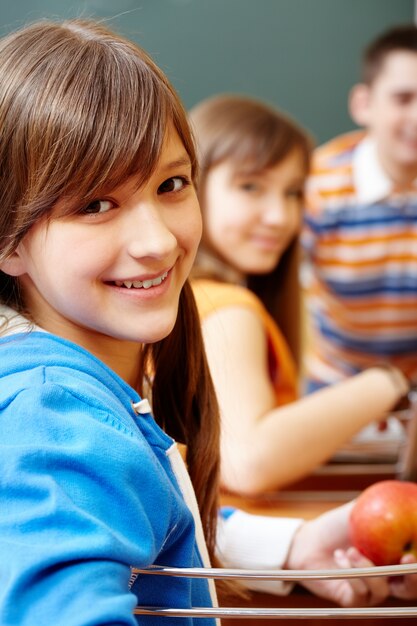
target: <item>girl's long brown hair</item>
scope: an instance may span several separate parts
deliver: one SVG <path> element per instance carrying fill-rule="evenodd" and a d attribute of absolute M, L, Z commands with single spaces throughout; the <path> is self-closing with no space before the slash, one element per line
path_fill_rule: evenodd
<path fill-rule="evenodd" d="M 61 23 L 39 22 L 0 40 L 0 262 L 9 256 L 32 226 L 42 219 L 47 219 L 54 204 L 63 197 L 74 199 L 80 207 L 97 197 L 97 193 L 113 188 L 135 175 L 139 186 L 149 178 L 157 164 L 168 124 L 174 125 L 192 162 L 194 175 L 196 171 L 195 151 L 185 112 L 177 96 L 164 75 L 143 50 L 99 25 L 86 21 L 75 20 Z M 181 295 L 177 322 L 173 331 L 166 339 L 145 348 L 144 363 L 151 363 L 153 375 L 151 379 L 154 414 L 167 433 L 187 443 L 187 463 L 198 501 L 210 554 L 213 559 L 217 511 L 219 452 L 219 431 L 218 410 L 204 352 L 198 317 L 190 287 L 186 284 Z M 0 302 L 24 312 L 24 303 L 16 281 L 0 271 Z"/>
<path fill-rule="evenodd" d="M 153 407 L 155 416 L 161 427 L 178 441 L 185 443 L 187 447 L 187 464 L 199 504 L 203 525 L 206 530 L 206 539 L 209 546 L 214 547 L 216 530 L 211 518 L 217 510 L 217 487 L 210 475 L 214 470 L 205 471 L 204 467 L 212 468 L 219 446 L 219 433 L 218 408 L 204 351 L 202 347 L 201 327 L 191 287 L 187 281 L 182 291 L 179 311 L 174 331 L 163 341 L 145 346 L 144 356 L 145 362 L 151 363 L 155 373 L 152 382 Z M 210 559 L 215 562 L 213 552 Z M 215 467 L 217 473 L 217 461 Z"/>
<path fill-rule="evenodd" d="M 312 145 L 311 138 L 294 121 L 277 109 L 259 100 L 243 96 L 224 94 L 206 99 L 190 111 L 190 118 L 197 142 L 199 161 L 198 191 L 204 219 L 206 181 L 211 169 L 222 162 L 230 161 L 239 173 L 256 174 L 279 164 L 294 150 L 299 150 L 303 158 L 306 177 L 309 168 Z M 258 295 L 275 320 L 286 338 L 295 359 L 299 363 L 300 343 L 300 292 L 298 282 L 298 239 L 296 236 L 284 253 L 275 269 L 267 275 L 247 276 L 247 286 Z M 212 243 L 204 235 L 193 271 L 194 277 L 209 276 L 221 280 L 234 280 L 226 261 L 220 257 Z"/>

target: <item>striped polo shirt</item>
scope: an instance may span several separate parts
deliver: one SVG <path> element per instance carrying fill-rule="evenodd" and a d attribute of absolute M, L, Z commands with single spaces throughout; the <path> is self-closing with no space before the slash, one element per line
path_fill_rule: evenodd
<path fill-rule="evenodd" d="M 315 154 L 312 172 L 307 188 L 307 206 L 303 242 L 307 258 L 305 278 L 307 312 L 310 323 L 306 365 L 307 376 L 313 385 L 328 384 L 340 380 L 377 362 L 391 362 L 400 367 L 411 378 L 417 379 L 417 180 L 405 191 L 398 192 L 380 167 L 374 142 L 360 130 L 336 138 L 318 149 Z"/>

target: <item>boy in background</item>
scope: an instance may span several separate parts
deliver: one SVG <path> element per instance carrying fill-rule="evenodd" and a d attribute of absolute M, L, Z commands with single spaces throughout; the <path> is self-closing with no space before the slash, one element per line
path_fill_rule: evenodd
<path fill-rule="evenodd" d="M 307 257 L 307 303 L 309 331 L 306 368 L 307 392 L 340 380 L 376 363 L 391 363 L 401 368 L 409 379 L 417 381 L 417 26 L 408 25 L 389 29 L 368 46 L 364 54 L 362 83 L 352 89 L 349 105 L 353 121 L 364 129 L 339 136 L 316 150 L 307 194 L 306 230 L 304 240 Z"/>

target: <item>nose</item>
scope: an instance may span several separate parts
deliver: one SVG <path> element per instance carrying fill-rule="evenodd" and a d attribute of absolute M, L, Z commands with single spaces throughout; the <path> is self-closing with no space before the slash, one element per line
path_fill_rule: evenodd
<path fill-rule="evenodd" d="M 262 221 L 265 225 L 278 227 L 282 227 L 286 222 L 288 218 L 285 198 L 273 196 L 266 201 L 262 215 Z"/>
<path fill-rule="evenodd" d="M 141 204 L 133 209 L 126 225 L 128 242 L 128 252 L 130 256 L 137 258 L 143 258 L 148 257 L 158 259 L 162 259 L 170 256 L 177 246 L 177 239 L 171 230 L 162 213 L 157 207 L 151 204 Z"/>

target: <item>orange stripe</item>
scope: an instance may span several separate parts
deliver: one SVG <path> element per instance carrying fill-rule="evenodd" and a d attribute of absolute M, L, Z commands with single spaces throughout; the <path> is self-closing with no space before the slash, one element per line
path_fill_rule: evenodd
<path fill-rule="evenodd" d="M 322 197 L 328 198 L 333 197 L 339 197 L 353 195 L 355 191 L 353 186 L 347 186 L 342 188 L 334 189 L 320 189 L 317 193 Z"/>
<path fill-rule="evenodd" d="M 349 317 L 349 313 L 346 315 L 343 314 L 344 309 L 332 309 L 332 320 L 342 332 L 351 333 L 355 334 L 358 331 L 364 331 L 377 330 L 381 332 L 388 332 L 398 330 L 403 330 L 408 328 L 413 335 L 417 333 L 417 313 L 415 319 L 401 320 L 385 320 L 381 319 L 375 320 L 354 320 Z"/>
<path fill-rule="evenodd" d="M 359 130 L 357 131 L 353 131 L 340 135 L 317 148 L 314 155 L 315 159 L 320 161 L 337 155 L 355 147 L 366 134 L 363 130 Z"/>
<path fill-rule="evenodd" d="M 354 331 L 368 331 L 377 330 L 381 332 L 389 332 L 392 330 L 401 330 L 409 329 L 414 335 L 417 331 L 417 319 L 414 323 L 409 321 L 400 321 L 386 322 L 381 320 L 377 322 L 366 321 L 350 323 L 346 320 L 337 318 L 334 314 L 333 319 L 338 321 L 338 327 L 341 332 L 345 331 L 347 333 Z M 372 339 L 372 337 L 368 337 L 368 339 Z"/>
<path fill-rule="evenodd" d="M 360 268 L 373 267 L 384 264 L 388 261 L 393 262 L 417 262 L 417 257 L 407 255 L 389 256 L 387 255 L 376 260 L 350 261 L 340 261 L 336 259 L 317 259 L 317 264 L 321 267 L 331 267 Z"/>
<path fill-rule="evenodd" d="M 376 237 L 368 238 L 363 237 L 354 239 L 349 237 L 338 237 L 337 235 L 333 237 L 324 239 L 320 239 L 320 246 L 346 245 L 353 246 L 369 245 L 375 243 L 384 243 L 401 240 L 417 241 L 417 230 L 416 232 L 390 233 Z"/>
<path fill-rule="evenodd" d="M 417 298 L 412 302 L 386 302 L 374 301 L 370 299 L 366 300 L 361 299 L 360 303 L 347 299 L 340 298 L 340 302 L 334 302 L 334 299 L 329 298 L 329 307 L 331 307 L 333 317 L 337 316 L 340 311 L 345 312 L 347 308 L 354 313 L 377 311 L 390 311 L 394 312 L 399 311 L 411 311 L 416 310 L 416 319 L 417 317 Z M 321 299 L 326 303 L 327 298 Z"/>
<path fill-rule="evenodd" d="M 313 180 L 316 177 L 326 177 L 337 178 L 340 176 L 347 176 L 351 175 L 352 169 L 352 165 L 348 163 L 339 165 L 333 167 L 320 164 L 315 165 L 312 169 L 310 175 Z"/>
<path fill-rule="evenodd" d="M 355 312 L 366 312 L 374 310 L 416 310 L 416 316 L 417 314 L 417 297 L 412 301 L 391 302 L 378 300 L 368 300 L 364 302 L 363 300 L 359 303 L 346 299 L 344 300 L 340 298 L 341 304 L 337 303 L 338 307 L 333 302 L 331 302 L 333 312 L 337 311 L 339 306 L 339 308 L 345 311 L 344 302 L 349 306 L 349 309 Z"/>

